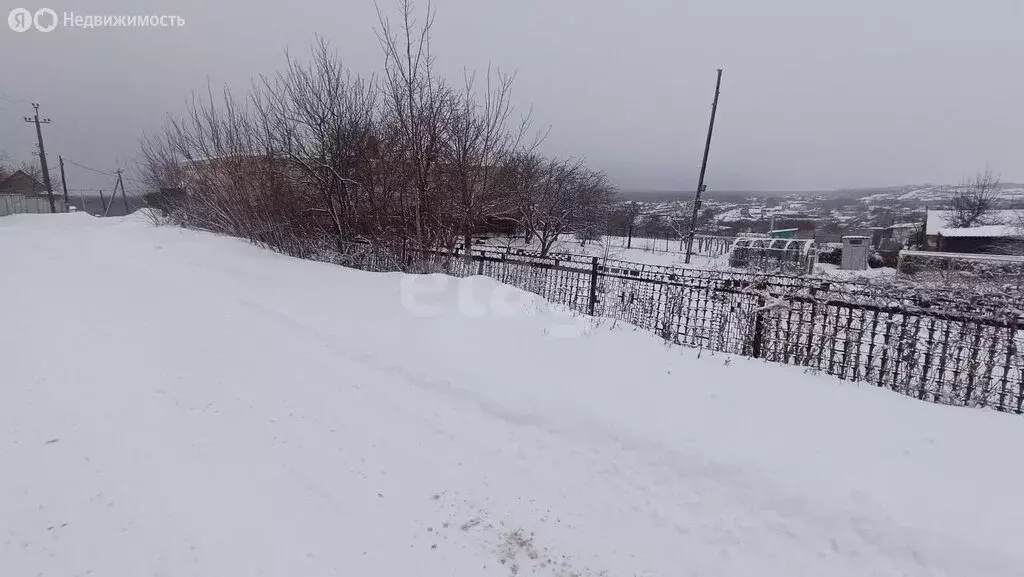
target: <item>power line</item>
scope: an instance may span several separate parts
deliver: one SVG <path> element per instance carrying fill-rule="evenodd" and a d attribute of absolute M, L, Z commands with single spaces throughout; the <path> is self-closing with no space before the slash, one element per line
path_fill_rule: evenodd
<path fill-rule="evenodd" d="M 65 157 L 64 160 L 68 163 L 83 169 L 99 174 L 112 177 L 116 176 L 115 173 L 109 172 L 104 171 L 87 166 Z"/>
<path fill-rule="evenodd" d="M 65 157 L 63 161 L 89 171 L 114 178 L 119 178 L 140 185 L 140 188 L 132 188 L 133 195 L 141 194 L 145 194 L 149 187 L 148 183 L 131 177 L 123 176 L 122 171 L 119 169 L 112 173 L 93 168 L 74 161 Z M 68 189 L 77 192 L 83 192 L 98 191 L 102 189 Z M 123 190 L 123 181 L 121 185 Z"/>

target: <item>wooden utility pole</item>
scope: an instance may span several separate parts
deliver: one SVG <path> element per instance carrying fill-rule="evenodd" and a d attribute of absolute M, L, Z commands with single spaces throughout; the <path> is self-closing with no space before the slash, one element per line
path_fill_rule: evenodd
<path fill-rule="evenodd" d="M 128 203 L 126 197 L 122 179 L 121 169 L 117 169 L 116 174 L 117 178 L 115 182 L 114 189 L 111 195 L 110 203 L 106 205 L 103 216 L 108 216 L 109 210 L 116 198 L 119 187 L 120 188 L 126 216 L 129 212 Z M 102 190 L 101 192 L 101 201 L 102 199 Z"/>
<path fill-rule="evenodd" d="M 117 186 L 120 186 L 120 188 L 124 205 L 125 215 L 126 216 L 130 213 L 128 201 L 127 200 L 122 178 L 122 173 L 121 169 L 117 169 Z"/>
<path fill-rule="evenodd" d="M 51 122 L 49 118 L 40 119 L 38 111 L 39 107 L 39 103 L 32 103 L 34 110 L 34 117 L 24 117 L 25 122 L 34 123 L 37 135 L 40 162 L 43 175 L 43 183 L 47 191 L 51 212 L 52 213 L 56 212 L 55 200 L 53 194 L 48 168 L 41 128 L 41 124 L 48 124 Z"/>
<path fill-rule="evenodd" d="M 58 156 L 59 161 L 61 180 L 65 205 L 65 212 L 70 212 L 70 207 L 65 173 L 64 162 L 62 156 Z"/>
<path fill-rule="evenodd" d="M 699 178 L 691 219 L 691 225 L 687 240 L 686 248 L 685 263 L 690 263 L 694 237 L 697 225 L 698 217 L 701 206 L 701 195 L 705 190 L 704 180 L 711 142 L 719 97 L 722 74 L 723 70 L 720 67 L 717 71 L 717 79 L 710 120 Z"/>

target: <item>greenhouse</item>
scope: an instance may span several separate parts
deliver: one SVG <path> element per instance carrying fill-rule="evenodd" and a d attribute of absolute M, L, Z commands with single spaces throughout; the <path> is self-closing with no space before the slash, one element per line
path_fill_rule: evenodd
<path fill-rule="evenodd" d="M 817 245 L 813 239 L 774 238 L 756 237 L 740 237 L 734 241 L 729 254 L 729 263 L 731 267 L 752 269 L 764 272 L 773 272 L 789 274 L 812 274 L 818 256 Z"/>

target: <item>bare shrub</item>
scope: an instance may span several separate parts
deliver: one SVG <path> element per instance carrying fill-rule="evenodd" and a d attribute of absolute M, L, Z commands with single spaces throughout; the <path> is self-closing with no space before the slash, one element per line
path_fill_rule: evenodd
<path fill-rule="evenodd" d="M 951 228 L 966 228 L 991 224 L 992 216 L 996 209 L 1001 195 L 999 178 L 993 175 L 989 168 L 984 171 L 977 173 L 972 180 L 961 183 L 954 192 L 951 204 L 951 214 L 947 223 Z"/>

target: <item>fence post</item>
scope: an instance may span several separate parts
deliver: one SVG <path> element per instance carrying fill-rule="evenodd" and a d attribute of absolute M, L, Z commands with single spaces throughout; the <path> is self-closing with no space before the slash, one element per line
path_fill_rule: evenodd
<path fill-rule="evenodd" d="M 595 313 L 596 298 L 596 291 L 598 278 L 599 258 L 595 256 L 592 259 L 592 265 L 590 279 L 590 285 L 588 309 L 588 314 L 593 317 Z"/>
<path fill-rule="evenodd" d="M 754 358 L 761 358 L 764 324 L 764 317 L 765 297 L 762 295 L 758 297 L 758 308 L 755 314 L 754 327 L 754 332 L 751 345 L 751 356 Z"/>
<path fill-rule="evenodd" d="M 1006 402 L 1008 381 L 1008 377 L 1014 357 L 1015 353 L 1016 320 L 1012 320 L 1008 323 L 1007 330 L 1008 328 L 1005 360 L 999 396 L 999 410 L 1006 411 L 1010 410 Z"/>

